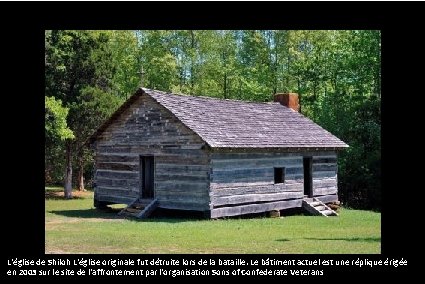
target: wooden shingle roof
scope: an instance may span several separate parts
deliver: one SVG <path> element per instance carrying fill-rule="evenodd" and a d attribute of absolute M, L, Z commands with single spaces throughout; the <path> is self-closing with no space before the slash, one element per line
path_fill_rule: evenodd
<path fill-rule="evenodd" d="M 273 102 L 267 103 L 262 103 L 220 99 L 207 97 L 199 97 L 172 94 L 150 89 L 142 88 L 136 95 L 148 95 L 172 113 L 184 124 L 198 135 L 213 148 L 318 148 L 339 149 L 349 147 L 345 143 L 303 115 L 278 103 Z M 106 128 L 112 121 L 108 121 L 93 135 L 96 136 Z M 135 100 L 131 98 L 127 101 L 127 105 Z M 116 112 L 121 112 L 126 103 Z M 111 118 L 113 121 L 114 114 Z"/>

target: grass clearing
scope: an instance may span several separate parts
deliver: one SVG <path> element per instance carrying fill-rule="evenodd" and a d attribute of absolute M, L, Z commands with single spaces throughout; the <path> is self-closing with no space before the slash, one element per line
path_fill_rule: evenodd
<path fill-rule="evenodd" d="M 182 218 L 158 217 L 142 221 L 117 217 L 118 207 L 103 212 L 93 208 L 93 192 L 75 192 L 76 199 L 64 200 L 60 191 L 49 188 L 46 192 L 45 209 L 45 253 L 133 253 L 137 254 L 164 253 L 234 253 L 321 254 L 325 253 L 334 254 L 344 253 L 353 254 L 375 254 L 381 252 L 381 213 L 368 211 L 341 209 L 339 217 L 291 216 L 280 218 L 234 218 L 215 220 L 205 220 Z"/>

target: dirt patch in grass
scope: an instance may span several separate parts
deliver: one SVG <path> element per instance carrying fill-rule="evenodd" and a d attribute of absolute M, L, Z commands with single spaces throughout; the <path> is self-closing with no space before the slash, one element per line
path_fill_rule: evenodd
<path fill-rule="evenodd" d="M 111 222 L 109 221 L 116 222 L 122 222 L 127 219 L 123 218 L 125 217 L 118 216 L 115 218 L 108 218 L 110 219 L 102 218 L 92 218 L 88 219 L 80 218 L 66 218 L 59 220 L 46 221 L 45 224 L 48 225 L 62 224 L 69 223 L 78 223 L 97 222 Z"/>
<path fill-rule="evenodd" d="M 48 249 L 50 250 L 45 250 L 45 254 L 70 254 L 74 252 L 69 252 L 61 250 L 62 249 Z"/>
<path fill-rule="evenodd" d="M 59 192 L 60 191 L 45 191 L 45 199 L 61 200 L 65 200 L 63 191 Z M 79 199 L 90 198 L 92 194 L 92 192 L 90 191 L 73 191 L 72 196 L 73 194 L 72 199 Z"/>

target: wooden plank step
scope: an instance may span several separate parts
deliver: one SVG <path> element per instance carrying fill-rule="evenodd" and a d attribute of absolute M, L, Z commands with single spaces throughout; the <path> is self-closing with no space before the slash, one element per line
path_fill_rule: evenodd
<path fill-rule="evenodd" d="M 312 201 L 308 202 L 305 197 L 302 203 L 302 207 L 309 213 L 313 215 L 326 216 L 326 217 L 331 216 L 338 216 L 338 214 L 319 200 L 316 198 L 312 198 Z"/>
<path fill-rule="evenodd" d="M 126 207 L 121 210 L 118 214 L 119 215 L 126 215 L 128 214 L 127 209 L 131 207 L 138 199 L 137 197 L 134 201 L 133 199 L 133 202 L 132 202 Z"/>
<path fill-rule="evenodd" d="M 136 217 L 140 214 L 138 213 L 125 213 L 127 214 L 123 214 L 123 216 L 132 217 L 138 218 Z"/>
<path fill-rule="evenodd" d="M 330 210 L 325 210 L 321 211 L 322 214 L 328 216 L 334 215 L 335 212 L 334 211 L 329 209 Z"/>
<path fill-rule="evenodd" d="M 302 208 L 308 212 L 309 213 L 313 215 L 320 215 L 322 214 L 307 202 L 304 199 L 302 202 Z"/>
<path fill-rule="evenodd" d="M 123 212 L 125 213 L 121 214 L 121 216 L 128 217 L 140 218 L 138 217 L 140 214 L 140 212 L 133 212 L 135 213 L 127 212 Z"/>
<path fill-rule="evenodd" d="M 146 218 L 157 208 L 158 204 L 158 200 L 156 199 L 141 199 L 137 198 L 132 202 L 125 208 L 121 210 L 118 214 L 118 215 L 129 216 L 139 218 Z"/>
<path fill-rule="evenodd" d="M 125 211 L 132 213 L 138 213 L 142 211 L 141 209 L 133 208 L 126 208 Z"/>
<path fill-rule="evenodd" d="M 139 207 L 143 207 L 143 208 L 150 204 L 153 200 L 154 199 L 140 199 L 133 205 Z"/>
<path fill-rule="evenodd" d="M 136 203 L 130 206 L 133 208 L 140 208 L 144 207 L 144 205 L 139 203 Z"/>
<path fill-rule="evenodd" d="M 157 199 L 155 199 L 151 201 L 151 203 L 146 206 L 145 209 L 140 212 L 136 217 L 141 219 L 149 217 L 150 214 L 157 208 L 158 204 L 159 204 Z"/>

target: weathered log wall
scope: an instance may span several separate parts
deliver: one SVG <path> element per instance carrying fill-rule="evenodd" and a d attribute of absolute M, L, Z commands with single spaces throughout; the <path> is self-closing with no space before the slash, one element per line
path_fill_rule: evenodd
<path fill-rule="evenodd" d="M 312 157 L 313 195 L 325 202 L 337 201 L 337 157 L 335 152 L 330 151 L 300 152 L 284 152 L 277 150 L 221 150 L 217 149 L 209 150 L 202 139 L 178 120 L 174 115 L 147 95 L 142 95 L 111 124 L 104 130 L 95 143 L 96 154 L 95 189 L 95 198 L 99 201 L 118 203 L 129 203 L 140 195 L 140 180 L 139 165 L 140 155 L 154 155 L 155 170 L 154 174 L 155 186 L 155 196 L 159 202 L 159 207 L 173 209 L 210 211 L 213 218 L 297 207 L 301 207 L 304 194 L 303 156 Z M 274 184 L 274 171 L 276 167 L 285 167 L 285 183 Z"/>
<path fill-rule="evenodd" d="M 139 163 L 140 155 L 154 155 L 155 170 L 154 174 L 155 188 L 155 196 L 159 202 L 159 206 L 163 208 L 193 210 L 209 210 L 209 197 L 208 193 L 209 183 L 209 156 L 205 149 L 205 142 L 185 126 L 171 113 L 148 96 L 141 96 L 108 127 L 98 138 L 95 146 L 96 150 L 96 172 L 95 176 L 96 188 L 96 200 L 117 203 L 129 203 L 140 194 L 140 184 Z"/>
<path fill-rule="evenodd" d="M 304 195 L 303 157 L 313 157 L 312 163 L 313 177 L 313 195 L 326 202 L 337 200 L 336 173 L 336 154 L 332 152 L 301 152 L 297 153 L 267 152 L 243 152 L 236 149 L 230 152 L 212 151 L 211 158 L 210 193 L 211 199 L 211 218 L 251 213 L 264 212 L 272 210 L 278 210 L 302 206 L 302 199 Z M 274 184 L 274 168 L 285 167 L 285 182 Z"/>
<path fill-rule="evenodd" d="M 338 200 L 337 175 L 337 156 L 335 152 L 329 152 L 327 153 L 321 153 L 321 155 L 315 154 L 314 153 L 312 162 L 313 182 L 313 196 L 317 198 L 326 203 L 336 201 Z"/>
<path fill-rule="evenodd" d="M 273 153 L 239 152 L 236 150 L 232 152 L 213 152 L 211 155 L 211 181 L 210 186 L 211 190 L 210 194 L 211 198 L 211 218 L 252 213 L 264 212 L 272 210 L 277 210 L 294 207 L 301 207 L 303 195 L 303 162 L 302 158 L 299 154 L 287 153 Z M 274 184 L 274 167 L 285 167 L 285 183 Z"/>

